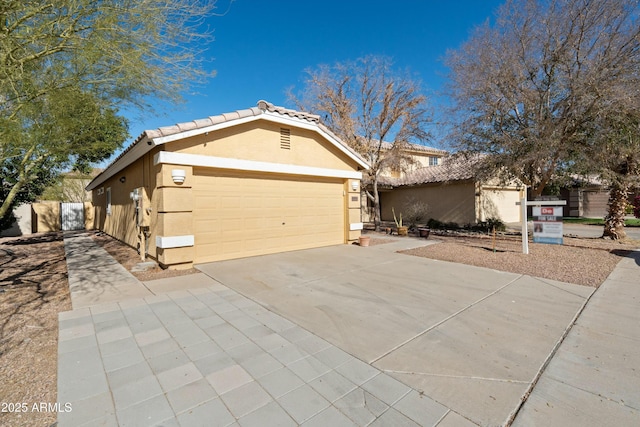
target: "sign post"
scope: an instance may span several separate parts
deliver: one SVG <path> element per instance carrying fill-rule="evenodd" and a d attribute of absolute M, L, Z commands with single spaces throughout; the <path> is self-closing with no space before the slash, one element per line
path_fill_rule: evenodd
<path fill-rule="evenodd" d="M 525 189 L 525 197 L 515 204 L 521 206 L 522 218 L 522 242 L 523 254 L 529 254 L 528 241 L 528 230 L 527 225 L 528 221 L 527 214 L 527 206 L 533 206 L 533 216 L 538 217 L 534 224 L 534 242 L 558 244 L 563 244 L 562 233 L 562 206 L 566 205 L 566 201 L 562 200 L 536 201 L 526 201 L 526 191 Z"/>
<path fill-rule="evenodd" d="M 523 237 L 522 242 L 522 248 L 523 254 L 529 254 L 528 241 L 528 227 L 527 212 L 526 189 L 525 191 L 525 197 L 521 199 L 521 218 L 523 219 L 522 223 L 521 232 Z"/>

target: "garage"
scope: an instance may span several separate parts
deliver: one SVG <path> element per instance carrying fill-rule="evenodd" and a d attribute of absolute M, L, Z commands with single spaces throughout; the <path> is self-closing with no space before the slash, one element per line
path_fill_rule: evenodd
<path fill-rule="evenodd" d="M 506 223 L 521 221 L 520 216 L 520 210 L 515 203 L 520 202 L 521 192 L 516 188 L 511 188 L 505 187 L 499 188 L 483 187 L 482 197 L 483 209 L 481 218 L 485 220 L 497 218 Z"/>
<path fill-rule="evenodd" d="M 345 243 L 345 205 L 343 180 L 285 176 L 276 174 L 264 174 L 245 172 L 231 172 L 202 168 L 194 168 L 193 194 L 194 198 L 193 223 L 195 242 L 195 263 L 200 263 L 339 244 Z"/>
<path fill-rule="evenodd" d="M 102 231 L 136 248 L 145 248 L 145 255 L 156 260 L 163 268 L 188 269 L 195 264 L 349 243 L 357 240 L 362 229 L 360 186 L 363 171 L 369 167 L 365 160 L 321 123 L 317 115 L 276 106 L 260 100 L 255 107 L 146 131 L 88 185 L 96 215 L 95 225 Z"/>

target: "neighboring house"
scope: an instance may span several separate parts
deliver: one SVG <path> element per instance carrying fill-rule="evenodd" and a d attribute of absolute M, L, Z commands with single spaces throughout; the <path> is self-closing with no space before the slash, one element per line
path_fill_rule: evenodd
<path fill-rule="evenodd" d="M 95 227 L 132 246 L 143 248 L 162 265 L 174 268 L 187 268 L 199 263 L 346 243 L 357 239 L 362 228 L 360 209 L 360 180 L 367 163 L 320 123 L 318 116 L 274 106 L 261 100 L 256 107 L 144 132 L 96 178 L 88 186 L 95 208 Z"/>
<path fill-rule="evenodd" d="M 63 202 L 72 202 L 79 203 L 91 201 L 91 192 L 85 190 L 85 188 L 103 169 L 93 168 L 90 173 L 85 174 L 75 171 L 66 172 L 61 175 L 59 180 L 45 189 L 39 198 L 42 200 L 55 200 Z"/>
<path fill-rule="evenodd" d="M 571 217 L 604 218 L 608 212 L 609 189 L 596 177 L 591 177 L 585 178 L 575 177 L 570 185 L 561 188 L 560 193 L 560 199 L 567 200 L 567 204 L 564 208 L 564 216 Z"/>
<path fill-rule="evenodd" d="M 444 158 L 448 153 L 446 151 L 423 145 L 415 144 L 407 144 L 403 150 L 412 160 L 405 165 L 404 170 L 384 169 L 380 172 L 381 181 L 379 181 L 378 186 L 381 199 L 382 193 L 391 189 L 388 184 L 395 179 L 400 179 L 409 173 L 425 167 L 435 166 L 443 164 Z M 362 201 L 362 218 L 364 222 L 373 222 L 374 214 L 374 208 L 373 203 L 363 192 Z M 388 142 L 382 142 L 382 151 L 390 150 L 394 145 Z M 383 215 L 382 220 L 388 220 Z"/>
<path fill-rule="evenodd" d="M 455 160 L 445 157 L 446 152 L 427 147 L 420 150 L 429 157 L 436 157 L 438 161 L 430 160 L 430 165 L 411 170 L 399 176 L 392 174 L 384 174 L 379 181 L 380 187 L 381 216 L 383 221 L 393 221 L 393 207 L 398 215 L 409 204 L 418 202 L 429 206 L 426 217 L 445 222 L 454 222 L 460 225 L 473 224 L 491 219 L 499 219 L 504 222 L 520 222 L 520 210 L 516 204 L 524 194 L 521 187 L 516 183 L 500 186 L 498 182 L 481 182 L 474 177 L 471 161 Z"/>
<path fill-rule="evenodd" d="M 412 162 L 406 167 L 405 171 L 387 170 L 382 171 L 382 176 L 400 177 L 407 173 L 421 168 L 440 165 L 443 164 L 444 158 L 448 153 L 447 151 L 438 149 L 432 147 L 416 144 L 407 144 L 407 147 L 403 151 L 412 158 Z M 382 142 L 382 149 L 386 151 L 392 148 L 392 144 L 387 142 Z"/>

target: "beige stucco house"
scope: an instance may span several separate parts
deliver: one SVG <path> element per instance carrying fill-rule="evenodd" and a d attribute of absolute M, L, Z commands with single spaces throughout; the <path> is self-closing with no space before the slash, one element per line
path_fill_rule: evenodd
<path fill-rule="evenodd" d="M 275 106 L 261 100 L 256 107 L 144 132 L 117 158 L 87 186 L 96 210 L 94 227 L 130 245 L 141 248 L 162 265 L 173 268 L 187 268 L 200 263 L 345 243 L 358 239 L 362 226 L 360 208 L 360 187 L 361 171 L 369 167 L 363 159 L 320 123 L 319 116 Z"/>
<path fill-rule="evenodd" d="M 524 194 L 522 186 L 515 182 L 505 185 L 492 181 L 481 181 L 474 176 L 472 164 L 468 161 L 447 157 L 447 152 L 429 147 L 411 145 L 409 153 L 414 159 L 414 167 L 400 174 L 391 172 L 383 173 L 379 181 L 381 214 L 382 221 L 393 221 L 392 207 L 399 214 L 408 203 L 420 202 L 428 206 L 427 217 L 444 222 L 454 222 L 460 225 L 475 224 L 492 219 L 499 219 L 506 223 L 520 221 L 520 210 L 516 204 Z"/>

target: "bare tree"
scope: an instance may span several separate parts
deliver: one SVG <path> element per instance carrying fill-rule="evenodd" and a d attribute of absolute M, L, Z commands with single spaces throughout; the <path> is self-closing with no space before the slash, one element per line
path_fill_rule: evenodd
<path fill-rule="evenodd" d="M 505 179 L 516 177 L 530 187 L 534 196 L 540 195 L 552 177 L 570 172 L 585 151 L 598 146 L 599 142 L 593 138 L 604 135 L 600 127 L 608 125 L 601 118 L 611 116 L 624 106 L 631 93 L 638 100 L 640 40 L 639 8 L 637 0 L 508 0 L 497 12 L 495 23 L 482 25 L 460 49 L 447 53 L 446 62 L 450 69 L 449 93 L 453 102 L 450 117 L 455 118 L 452 122 L 451 142 L 454 147 L 467 154 L 489 154 L 481 164 L 482 170 L 500 174 Z M 592 164 L 592 172 L 601 173 L 603 168 Z"/>
<path fill-rule="evenodd" d="M 390 57 L 368 56 L 354 61 L 338 63 L 332 66 L 324 65 L 306 71 L 305 87 L 301 97 L 296 97 L 291 90 L 289 96 L 298 108 L 320 114 L 325 124 L 338 136 L 366 159 L 371 167 L 364 175 L 363 186 L 366 196 L 373 204 L 376 230 L 380 225 L 380 202 L 378 188 L 379 177 L 383 170 L 402 170 L 412 162 L 403 150 L 410 143 L 422 143 L 431 138 L 426 126 L 431 122 L 426 96 L 422 94 L 419 82 L 408 72 L 400 72 L 394 69 Z"/>

